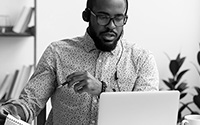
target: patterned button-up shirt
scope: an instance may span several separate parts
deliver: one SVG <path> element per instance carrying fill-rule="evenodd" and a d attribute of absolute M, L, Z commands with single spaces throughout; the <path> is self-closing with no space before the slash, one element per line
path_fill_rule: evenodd
<path fill-rule="evenodd" d="M 47 47 L 39 61 L 35 71 L 31 77 L 27 85 L 21 94 L 19 100 L 11 101 L 14 103 L 18 103 L 23 107 L 27 121 L 31 121 L 44 107 L 49 98 L 51 98 L 52 109 L 51 110 L 47 120 L 47 125 L 83 125 L 96 124 L 98 113 L 98 98 L 87 93 L 78 94 L 74 92 L 73 87 L 68 89 L 67 85 L 60 88 L 57 87 L 65 82 L 67 76 L 72 73 L 78 71 L 87 71 L 101 81 L 106 82 L 108 86 L 118 91 L 158 91 L 159 75 L 154 57 L 151 52 L 148 51 L 139 47 L 135 44 L 132 44 L 123 39 L 120 39 L 116 48 L 110 52 L 104 52 L 97 50 L 91 37 L 86 32 L 85 35 L 81 37 L 77 37 L 73 39 L 69 39 L 53 42 Z M 115 77 L 115 72 L 117 72 L 118 81 Z"/>

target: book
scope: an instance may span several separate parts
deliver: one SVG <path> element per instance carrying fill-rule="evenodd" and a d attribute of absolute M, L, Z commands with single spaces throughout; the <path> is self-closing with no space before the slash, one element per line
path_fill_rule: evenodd
<path fill-rule="evenodd" d="M 5 79 L 7 75 L 8 74 L 6 74 L 3 80 L 0 84 L 0 90 L 2 86 L 5 81 Z"/>
<path fill-rule="evenodd" d="M 19 85 L 20 80 L 22 77 L 24 71 L 26 67 L 24 64 L 21 69 L 20 69 L 16 79 L 14 83 L 13 84 L 13 88 L 10 93 L 10 97 L 12 100 L 15 96 L 17 90 L 18 91 L 17 89 Z"/>
<path fill-rule="evenodd" d="M 20 14 L 16 23 L 13 27 L 13 31 L 17 33 L 24 33 L 28 27 L 28 25 L 31 19 L 33 11 L 33 7 L 28 6 L 24 6 Z"/>
<path fill-rule="evenodd" d="M 30 124 L 22 120 L 18 119 L 13 116 L 9 114 L 8 114 L 6 118 L 5 124 L 3 125 L 30 125 Z"/>
<path fill-rule="evenodd" d="M 9 74 L 8 75 L 8 76 L 4 83 L 4 84 L 1 88 L 0 90 L 1 94 L 5 94 L 3 96 L 4 98 L 3 99 L 7 100 L 6 98 L 7 94 L 7 91 L 10 86 L 12 86 L 12 84 L 14 77 L 15 73 L 11 73 Z M 2 98 L 2 95 L 0 95 L 0 98 Z"/>
<path fill-rule="evenodd" d="M 14 98 L 15 99 L 19 98 L 20 94 L 22 90 L 25 86 L 27 83 L 30 76 L 33 65 L 28 65 L 30 66 L 25 66 L 21 76 L 21 78 L 16 89 L 18 91 L 15 91 L 13 99 Z"/>
<path fill-rule="evenodd" d="M 5 94 L 5 86 L 7 85 L 5 85 L 8 78 L 9 74 L 5 74 L 7 75 L 5 76 L 2 83 L 0 87 L 0 99 L 2 99 Z"/>
<path fill-rule="evenodd" d="M 11 98 L 11 93 L 14 87 L 14 85 L 16 81 L 19 71 L 20 70 L 16 69 L 14 74 L 13 79 L 11 83 L 8 87 L 6 91 L 5 101 L 6 100 L 7 100 Z"/>
<path fill-rule="evenodd" d="M 6 74 L 1 84 L 0 85 L 0 91 L 1 89 L 5 83 L 6 80 L 9 74 Z"/>
<path fill-rule="evenodd" d="M 31 69 L 30 74 L 28 79 L 30 79 L 33 74 L 35 69 L 34 65 L 31 65 Z"/>

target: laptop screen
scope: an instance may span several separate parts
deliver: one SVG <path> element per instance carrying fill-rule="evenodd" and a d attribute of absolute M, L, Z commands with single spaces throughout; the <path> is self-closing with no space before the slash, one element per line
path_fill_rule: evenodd
<path fill-rule="evenodd" d="M 155 91 L 153 92 L 106 92 L 101 94 L 100 97 L 99 104 L 98 125 L 175 125 L 177 124 L 177 120 L 179 104 L 179 98 L 180 94 L 179 91 Z"/>

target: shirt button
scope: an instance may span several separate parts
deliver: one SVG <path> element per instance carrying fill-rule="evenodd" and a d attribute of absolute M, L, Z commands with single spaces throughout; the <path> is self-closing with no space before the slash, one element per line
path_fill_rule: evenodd
<path fill-rule="evenodd" d="M 102 61 L 103 60 L 99 60 L 100 64 Z"/>
<path fill-rule="evenodd" d="M 95 120 L 92 120 L 92 124 L 95 124 Z"/>

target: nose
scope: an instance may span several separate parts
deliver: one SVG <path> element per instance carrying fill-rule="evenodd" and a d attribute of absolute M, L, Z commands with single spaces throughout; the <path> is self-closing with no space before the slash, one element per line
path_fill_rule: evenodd
<path fill-rule="evenodd" d="M 113 19 L 110 19 L 109 23 L 105 26 L 110 29 L 114 29 L 116 27 Z"/>

